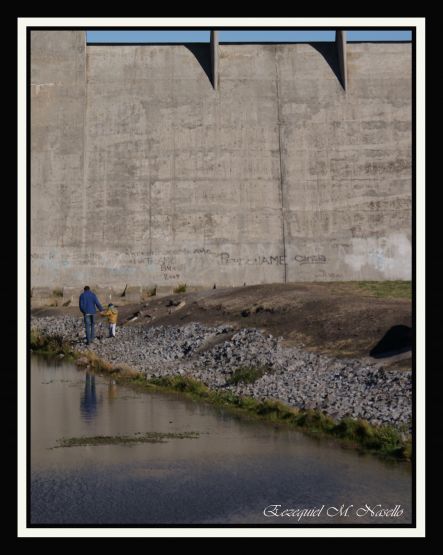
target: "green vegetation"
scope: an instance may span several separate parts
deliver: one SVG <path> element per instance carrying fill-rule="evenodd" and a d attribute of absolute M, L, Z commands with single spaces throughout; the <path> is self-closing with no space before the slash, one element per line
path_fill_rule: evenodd
<path fill-rule="evenodd" d="M 230 410 L 238 414 L 271 422 L 275 425 L 288 426 L 319 437 L 334 437 L 342 444 L 350 446 L 388 458 L 400 460 L 411 460 L 412 443 L 406 432 L 398 430 L 390 426 L 372 426 L 366 420 L 345 418 L 337 422 L 330 417 L 317 410 L 300 410 L 274 400 L 262 400 L 239 396 L 228 390 L 212 390 L 196 379 L 186 376 L 163 376 L 147 380 L 143 375 L 123 364 L 112 365 L 101 359 L 93 352 L 74 353 L 60 337 L 45 337 L 32 330 L 31 335 L 31 347 L 36 351 L 46 354 L 62 354 L 77 358 L 77 363 L 99 372 L 112 373 L 118 384 L 131 386 L 137 389 L 148 391 L 162 391 L 179 392 L 195 400 L 207 402 L 215 406 Z M 251 379 L 262 374 L 263 369 L 238 368 L 238 376 L 244 379 Z M 119 437 L 117 443 L 131 443 L 131 439 L 123 440 Z M 95 444 L 104 444 L 105 439 L 97 439 Z M 146 435 L 146 441 L 160 438 Z M 105 436 L 108 443 L 113 438 Z"/>
<path fill-rule="evenodd" d="M 390 426 L 384 426 L 376 427 L 372 426 L 366 421 L 360 419 L 356 420 L 349 418 L 344 418 L 333 427 L 332 433 L 338 437 L 353 441 L 370 451 L 375 451 L 383 455 L 403 459 L 410 459 L 412 451 L 412 444 L 411 440 L 403 440 L 401 432 Z"/>
<path fill-rule="evenodd" d="M 182 293 L 186 292 L 187 287 L 186 283 L 181 283 L 172 291 L 175 293 Z"/>
<path fill-rule="evenodd" d="M 144 434 L 139 433 L 129 436 L 124 435 L 120 436 L 95 436 L 89 437 L 85 436 L 81 437 L 62 438 L 57 441 L 57 447 L 95 446 L 108 445 L 132 445 L 142 443 L 165 443 L 169 440 L 174 439 L 194 439 L 199 437 L 199 432 L 168 433 L 152 432 L 142 433 Z"/>
<path fill-rule="evenodd" d="M 393 458 L 401 460 L 410 460 L 412 449 L 411 439 L 404 440 L 400 431 L 390 426 L 384 426 L 376 427 L 361 419 L 357 420 L 346 418 L 338 422 L 317 410 L 300 410 L 286 405 L 278 401 L 270 400 L 261 401 L 250 397 L 240 397 L 229 391 L 212 391 L 200 382 L 192 378 L 179 376 L 170 377 L 166 376 L 148 380 L 136 378 L 135 382 L 140 385 L 144 382 L 145 387 L 150 390 L 153 386 L 172 391 L 178 391 L 196 399 L 203 400 L 214 405 L 232 409 L 252 417 L 258 417 L 276 424 L 288 425 L 292 428 L 298 428 L 311 434 L 334 437 L 349 445 L 389 458 Z"/>
<path fill-rule="evenodd" d="M 157 292 L 157 287 L 155 284 L 155 286 L 151 288 L 147 288 L 143 290 L 143 299 L 146 299 L 151 297 L 156 296 Z"/>
<path fill-rule="evenodd" d="M 412 299 L 412 285 L 410 281 L 383 281 L 381 282 L 367 281 L 358 282 L 358 287 L 363 290 L 366 291 L 379 298 L 401 298 Z"/>
<path fill-rule="evenodd" d="M 82 366 L 86 367 L 91 370 L 98 372 L 112 373 L 117 371 L 111 364 L 102 359 L 98 357 L 96 353 L 91 351 L 88 351 L 76 356 L 77 360 L 76 362 L 78 366 Z"/>
<path fill-rule="evenodd" d="M 235 385 L 239 383 L 253 383 L 256 381 L 270 370 L 266 367 L 238 367 L 233 373 L 226 383 L 229 385 Z"/>
<path fill-rule="evenodd" d="M 63 289 L 59 288 L 57 288 L 52 291 L 53 296 L 58 297 L 63 297 Z"/>
<path fill-rule="evenodd" d="M 31 330 L 30 337 L 30 345 L 32 350 L 47 355 L 63 355 L 68 359 L 75 359 L 76 354 L 69 345 L 65 342 L 61 336 L 44 336 L 35 330 Z"/>
<path fill-rule="evenodd" d="M 344 292 L 364 293 L 371 297 L 376 297 L 380 299 L 412 299 L 412 282 L 408 281 L 345 281 L 347 282 L 334 283 L 334 287 L 338 288 L 339 291 Z"/>

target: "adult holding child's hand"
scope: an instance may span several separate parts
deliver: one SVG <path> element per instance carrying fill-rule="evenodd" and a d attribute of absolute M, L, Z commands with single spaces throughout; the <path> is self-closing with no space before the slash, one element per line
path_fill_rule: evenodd
<path fill-rule="evenodd" d="M 89 345 L 95 340 L 95 316 L 97 309 L 103 312 L 103 308 L 95 294 L 91 291 L 89 286 L 85 286 L 84 291 L 79 298 L 79 306 L 80 310 L 84 316 L 84 320 L 86 333 L 86 343 Z"/>

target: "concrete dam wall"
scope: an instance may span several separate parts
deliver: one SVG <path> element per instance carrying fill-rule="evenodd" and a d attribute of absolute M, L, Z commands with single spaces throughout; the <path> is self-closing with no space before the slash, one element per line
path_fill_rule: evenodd
<path fill-rule="evenodd" d="M 347 85 L 345 91 L 338 76 L 335 44 L 220 44 L 217 88 L 212 85 L 209 45 L 87 45 L 84 31 L 32 31 L 31 38 L 31 272 L 33 288 L 100 286 L 122 292 L 125 287 L 154 287 L 167 291 L 182 283 L 195 287 L 232 286 L 279 282 L 310 281 L 411 279 L 411 120 L 412 64 L 410 43 L 351 43 L 347 45 Z"/>

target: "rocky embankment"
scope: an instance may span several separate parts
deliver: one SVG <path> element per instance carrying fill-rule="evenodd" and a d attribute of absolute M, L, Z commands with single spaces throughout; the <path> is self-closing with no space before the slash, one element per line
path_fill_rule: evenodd
<path fill-rule="evenodd" d="M 83 341 L 84 329 L 82 318 L 64 317 L 32 318 L 31 327 L 48 336 L 60 336 L 72 344 L 77 351 L 92 350 L 100 357 L 112 363 L 124 363 L 145 374 L 147 378 L 168 375 L 185 375 L 200 380 L 211 388 L 229 390 L 238 395 L 250 396 L 259 399 L 277 399 L 288 405 L 304 409 L 317 409 L 337 419 L 347 416 L 366 419 L 373 425 L 386 424 L 409 428 L 411 421 L 412 399 L 412 372 L 383 369 L 380 365 L 363 362 L 357 359 L 335 359 L 304 351 L 296 347 L 286 348 L 281 345 L 281 340 L 254 329 L 236 330 L 229 326 L 208 327 L 198 323 L 192 323 L 179 327 L 118 327 L 116 338 L 106 338 L 106 325 L 100 321 L 95 331 L 99 337 L 92 346 L 86 346 Z M 252 383 L 230 383 L 238 368 L 257 368 L 264 374 Z"/>

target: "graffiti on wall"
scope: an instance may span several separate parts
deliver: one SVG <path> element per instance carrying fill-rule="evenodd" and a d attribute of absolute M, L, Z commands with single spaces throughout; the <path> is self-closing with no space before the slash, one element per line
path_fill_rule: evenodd
<path fill-rule="evenodd" d="M 301 265 L 308 264 L 324 264 L 328 261 L 324 255 L 297 255 L 293 258 L 297 263 Z"/>
<path fill-rule="evenodd" d="M 159 259 L 160 271 L 165 282 L 166 281 L 172 281 L 180 279 L 180 274 L 177 267 L 176 260 L 174 256 L 165 256 Z"/>
<path fill-rule="evenodd" d="M 259 266 L 266 265 L 283 265 L 286 263 L 285 256 L 280 255 L 274 256 L 273 255 L 265 256 L 261 255 L 253 257 L 232 257 L 228 252 L 221 252 L 220 255 L 220 261 L 222 265 L 255 265 Z"/>
<path fill-rule="evenodd" d="M 327 257 L 321 254 L 298 254 L 290 257 L 275 253 L 264 252 L 252 255 L 237 255 L 226 250 L 222 251 L 203 247 L 191 249 L 182 249 L 171 251 L 167 254 L 153 254 L 149 251 L 126 249 L 119 253 L 108 251 L 103 253 L 95 252 L 79 252 L 77 256 L 83 264 L 87 263 L 94 266 L 125 270 L 129 267 L 138 266 L 144 267 L 152 279 L 167 282 L 175 282 L 188 278 L 197 272 L 218 266 L 231 268 L 260 267 L 282 267 L 288 264 L 296 266 L 313 265 L 323 265 L 327 263 Z M 33 253 L 32 257 L 38 259 L 51 259 L 51 253 Z"/>

